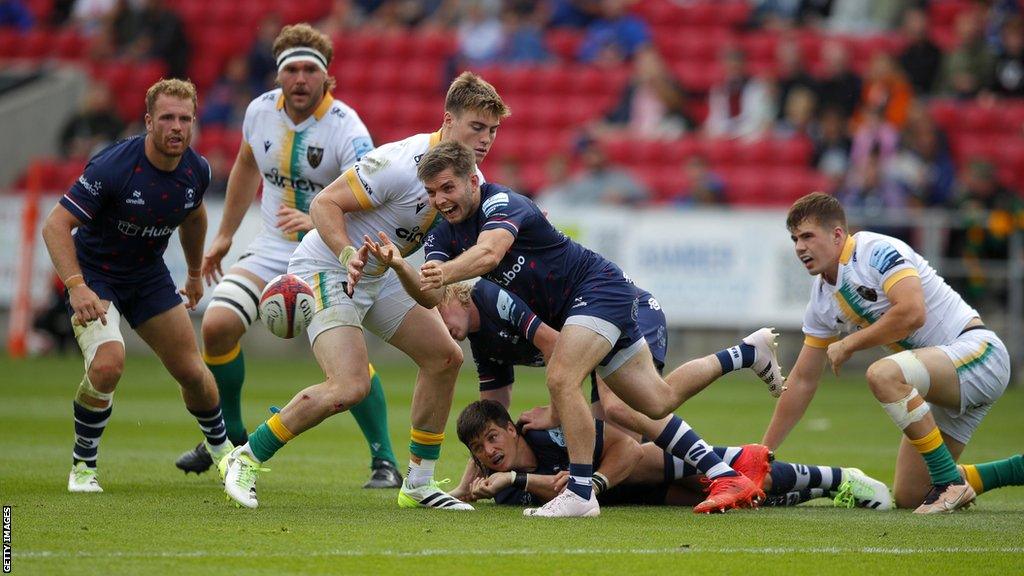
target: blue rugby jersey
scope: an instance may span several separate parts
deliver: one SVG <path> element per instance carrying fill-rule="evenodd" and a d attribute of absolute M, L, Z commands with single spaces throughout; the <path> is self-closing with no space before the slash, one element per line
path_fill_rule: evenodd
<path fill-rule="evenodd" d="M 486 182 L 480 188 L 481 202 L 477 212 L 464 221 L 457 224 L 440 221 L 425 241 L 425 260 L 448 261 L 475 245 L 480 232 L 495 229 L 508 230 L 516 239 L 497 267 L 483 277 L 519 296 L 545 323 L 560 331 L 574 301 L 574 296 L 583 281 L 593 276 L 621 277 L 621 271 L 613 263 L 568 238 L 553 226 L 537 206 L 529 199 L 501 185 Z"/>
<path fill-rule="evenodd" d="M 569 456 L 563 432 L 559 426 L 548 430 L 532 430 L 521 432 L 526 443 L 534 453 L 537 461 L 537 467 L 533 470 L 525 471 L 532 474 L 553 475 L 569 468 Z M 529 505 L 538 503 L 533 495 L 524 490 L 509 487 L 497 494 L 494 499 L 496 504 L 511 505 Z M 603 454 L 604 430 L 604 421 L 595 418 L 595 426 L 596 438 L 593 459 L 595 471 L 598 467 Z"/>
<path fill-rule="evenodd" d="M 205 159 L 189 147 L 175 170 L 168 172 L 157 169 L 144 155 L 145 137 L 140 135 L 116 142 L 92 158 L 79 178 L 60 200 L 60 204 L 82 222 L 74 236 L 77 257 L 82 268 L 91 274 L 119 281 L 143 277 L 155 271 L 167 270 L 162 258 L 170 236 L 189 214 L 200 206 L 211 178 L 210 167 Z"/>

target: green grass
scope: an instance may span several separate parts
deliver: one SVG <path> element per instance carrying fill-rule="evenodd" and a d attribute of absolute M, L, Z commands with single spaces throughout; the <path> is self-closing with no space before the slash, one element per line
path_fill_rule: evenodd
<path fill-rule="evenodd" d="M 81 377 L 81 360 L 72 358 L 19 361 L 1 360 L 3 400 L 0 406 L 0 502 L 13 506 L 12 539 L 14 574 L 392 574 L 675 573 L 681 570 L 712 573 L 865 573 L 870 570 L 928 574 L 1018 574 L 1024 564 L 1024 488 L 1008 488 L 986 493 L 968 513 L 922 518 L 903 511 L 885 513 L 835 509 L 821 505 L 699 516 L 681 508 L 604 508 L 599 519 L 550 521 L 523 518 L 518 509 L 482 504 L 474 514 L 397 509 L 394 492 L 360 490 L 368 474 L 368 454 L 352 417 L 336 416 L 287 446 L 268 465 L 273 471 L 260 477 L 260 509 L 242 510 L 229 506 L 213 477 L 184 476 L 171 464 L 178 454 L 199 441 L 197 426 L 182 406 L 175 384 L 154 359 L 130 357 L 101 450 L 102 495 L 69 495 L 65 488 L 72 442 L 71 397 Z M 806 418 L 777 456 L 783 460 L 805 463 L 856 466 L 891 484 L 898 433 L 857 377 L 838 381 L 827 377 Z M 712 444 L 738 444 L 759 440 L 773 407 L 761 384 L 747 373 L 725 377 L 679 412 Z M 245 393 L 247 423 L 252 427 L 267 416 L 267 406 L 285 404 L 296 390 L 320 379 L 313 361 L 250 361 Z M 1005 457 L 1024 448 L 1024 391 L 1012 388 L 991 412 L 965 454 L 964 461 L 984 461 Z M 413 371 L 405 364 L 378 366 L 388 395 L 392 438 L 401 460 L 405 461 Z M 522 370 L 512 409 L 519 410 L 547 401 L 539 370 Z M 468 453 L 455 439 L 452 416 L 437 476 L 458 479 Z M 460 381 L 456 408 L 476 397 L 473 369 L 466 368 Z"/>

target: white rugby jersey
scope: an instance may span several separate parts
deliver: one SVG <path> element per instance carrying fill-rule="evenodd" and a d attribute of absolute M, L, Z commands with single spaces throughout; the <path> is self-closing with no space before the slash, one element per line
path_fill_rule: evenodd
<path fill-rule="evenodd" d="M 935 271 L 928 262 L 905 243 L 895 238 L 875 233 L 863 231 L 849 236 L 841 254 L 835 287 L 818 275 L 814 280 L 803 324 L 806 345 L 821 348 L 839 339 L 840 334 L 856 331 L 877 321 L 891 306 L 887 293 L 898 281 L 910 276 L 920 277 L 926 308 L 926 323 L 905 339 L 887 346 L 894 351 L 942 345 L 953 342 L 972 318 L 979 316 Z"/>
<path fill-rule="evenodd" d="M 369 132 L 357 114 L 351 107 L 327 94 L 311 116 L 297 126 L 292 122 L 284 108 L 285 100 L 281 89 L 276 89 L 262 95 L 251 102 L 247 109 L 243 123 L 243 144 L 251 148 L 264 182 L 261 206 L 263 225 L 262 234 L 294 242 L 300 239 L 299 233 L 284 234 L 277 227 L 277 212 L 281 204 L 307 212 L 314 196 L 374 147 Z"/>
<path fill-rule="evenodd" d="M 407 256 L 417 251 L 422 245 L 427 233 L 441 217 L 439 213 L 430 205 L 425 188 L 417 176 L 417 166 L 423 155 L 442 140 L 440 132 L 428 134 L 418 134 L 400 141 L 385 144 L 369 153 L 341 176 L 350 188 L 363 210 L 345 213 L 346 232 L 356 247 L 362 246 L 364 234 L 376 240 L 378 231 L 386 232 L 402 255 Z M 315 258 L 326 263 L 334 262 L 332 268 L 341 268 L 336 256 L 322 239 L 317 230 L 313 230 L 303 238 L 295 255 Z M 381 276 L 388 269 L 371 255 L 363 271 L 366 276 Z M 477 168 L 477 174 L 483 182 L 482 175 Z"/>

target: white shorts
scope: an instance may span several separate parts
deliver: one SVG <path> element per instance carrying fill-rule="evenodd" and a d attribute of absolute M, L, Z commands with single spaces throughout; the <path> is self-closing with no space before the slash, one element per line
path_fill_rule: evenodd
<path fill-rule="evenodd" d="M 232 267 L 241 268 L 259 277 L 265 283 L 277 276 L 285 273 L 288 269 L 289 261 L 297 247 L 299 243 L 261 233 L 250 243 L 245 252 Z"/>
<path fill-rule="evenodd" d="M 960 408 L 955 409 L 929 404 L 939 430 L 966 445 L 983 418 L 996 400 L 1002 396 L 1008 384 L 1010 375 L 1010 359 L 1004 344 L 993 331 L 979 328 L 962 333 L 953 343 L 935 347 L 946 353 L 956 367 L 960 385 Z"/>
<path fill-rule="evenodd" d="M 347 273 L 342 271 L 338 262 L 331 266 L 319 259 L 296 255 L 288 267 L 288 272 L 298 276 L 308 283 L 313 290 L 317 308 L 307 332 L 311 345 L 322 332 L 341 326 L 364 327 L 388 342 L 398 329 L 407 314 L 417 303 L 408 295 L 394 271 L 390 270 L 382 276 L 361 278 L 351 299 L 345 294 L 344 286 L 347 281 Z"/>

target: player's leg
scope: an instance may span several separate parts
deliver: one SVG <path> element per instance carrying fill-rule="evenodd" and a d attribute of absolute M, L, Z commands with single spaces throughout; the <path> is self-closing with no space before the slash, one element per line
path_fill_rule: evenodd
<path fill-rule="evenodd" d="M 75 439 L 72 468 L 68 482 L 68 491 L 79 493 L 102 492 L 97 477 L 97 459 L 99 442 L 112 412 L 112 397 L 123 371 L 125 355 L 123 340 L 120 331 L 120 315 L 116 307 L 108 300 L 102 300 L 106 310 L 106 325 L 97 320 L 84 327 L 73 325 L 74 334 L 84 356 L 85 372 L 76 392 L 73 404 Z"/>
<path fill-rule="evenodd" d="M 565 490 L 542 507 L 524 511 L 528 515 L 546 517 L 585 516 L 597 516 L 600 509 L 593 491 L 591 479 L 594 472 L 593 455 L 595 440 L 595 427 L 589 404 L 581 392 L 581 383 L 587 376 L 612 350 L 612 343 L 618 340 L 619 330 L 608 322 L 594 317 L 573 316 L 565 325 L 561 331 L 547 366 L 547 384 L 553 409 L 558 412 L 569 456 L 569 480 Z"/>
<path fill-rule="evenodd" d="M 418 367 L 411 408 L 411 435 L 408 474 L 398 495 L 398 503 L 402 508 L 424 507 L 451 510 L 473 510 L 472 506 L 455 499 L 439 488 L 433 477 L 436 463 L 440 456 L 446 422 L 451 409 L 456 379 L 463 362 L 462 350 L 449 334 L 436 310 L 429 310 L 414 304 L 400 315 L 401 321 L 392 332 L 397 312 L 409 304 L 404 304 L 406 296 L 391 293 L 387 301 L 378 301 L 374 315 L 375 330 L 391 344 L 406 354 Z"/>
<path fill-rule="evenodd" d="M 946 443 L 929 406 L 929 402 L 939 407 L 960 409 L 961 401 L 960 384 L 956 366 L 949 355 L 938 347 L 903 352 L 886 357 L 869 366 L 866 378 L 871 391 L 908 440 L 920 454 L 927 466 L 931 489 L 925 491 L 924 503 L 919 512 L 949 511 L 968 506 L 976 496 L 971 486 L 962 479 L 955 463 L 955 457 Z M 897 505 L 907 505 L 906 498 L 914 492 L 908 482 L 917 478 L 910 474 L 897 483 Z"/>
<path fill-rule="evenodd" d="M 232 443 L 238 445 L 245 443 L 248 434 L 244 425 L 241 408 L 241 393 L 245 377 L 244 355 L 240 345 L 241 338 L 258 317 L 259 297 L 266 283 L 259 275 L 236 265 L 230 269 L 213 290 L 211 301 L 203 316 L 201 332 L 203 343 L 203 358 L 214 377 L 219 391 L 227 431 Z"/>
<path fill-rule="evenodd" d="M 178 304 L 143 320 L 135 326 L 136 332 L 156 354 L 170 374 L 179 384 L 186 408 L 196 419 L 205 438 L 206 448 L 214 458 L 222 457 L 233 447 L 228 439 L 222 414 L 216 385 L 212 375 L 203 362 L 197 344 L 191 321 L 185 308 L 178 297 Z M 159 302 L 159 297 L 153 299 Z"/>
<path fill-rule="evenodd" d="M 914 509 L 921 505 L 933 486 L 929 467 L 924 457 L 908 437 L 904 436 L 901 441 L 898 451 L 893 487 L 895 505 L 899 508 L 905 508 Z M 943 443 L 947 448 L 953 460 L 957 460 L 965 447 L 964 444 L 945 434 L 942 434 Z"/>
<path fill-rule="evenodd" d="M 366 488 L 397 488 L 401 486 L 402 478 L 397 466 L 397 460 L 390 440 L 386 399 L 381 379 L 375 368 L 370 364 L 370 389 L 364 400 L 352 408 L 351 412 L 366 440 L 370 450 L 371 462 L 371 478 L 362 486 Z"/>
<path fill-rule="evenodd" d="M 695 509 L 697 513 L 719 511 L 738 506 L 752 506 L 763 494 L 757 484 L 745 476 L 738 473 L 725 463 L 685 421 L 673 414 L 663 415 L 672 410 L 674 399 L 672 389 L 657 373 L 646 344 L 641 341 L 642 346 L 627 360 L 608 374 L 602 375 L 605 381 L 615 394 L 632 407 L 649 416 L 657 416 L 654 428 L 645 429 L 644 434 L 653 440 L 660 448 L 694 466 L 712 480 L 708 499 Z M 763 470 L 754 476 L 765 475 Z"/>

